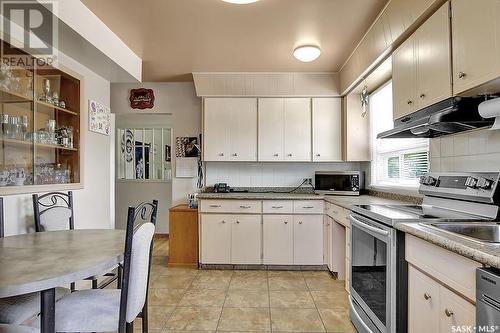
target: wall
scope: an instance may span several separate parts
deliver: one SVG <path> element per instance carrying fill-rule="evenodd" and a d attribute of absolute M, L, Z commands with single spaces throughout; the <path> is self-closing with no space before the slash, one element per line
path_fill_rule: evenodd
<path fill-rule="evenodd" d="M 82 90 L 81 101 L 82 141 L 83 145 L 81 153 L 84 163 L 83 168 L 84 176 L 83 189 L 74 191 L 74 200 L 75 228 L 114 228 L 114 199 L 112 178 L 114 180 L 114 161 L 110 158 L 114 155 L 113 136 L 106 136 L 88 131 L 88 118 L 87 105 L 89 98 L 110 106 L 110 83 L 93 72 L 59 52 L 59 62 L 69 69 L 84 77 L 81 82 Z M 33 214 L 31 194 L 7 196 L 4 199 L 5 209 L 6 235 L 25 233 L 33 229 Z"/>
<path fill-rule="evenodd" d="M 462 171 L 466 172 L 473 171 L 481 172 L 500 171 L 500 130 L 492 131 L 483 129 L 439 138 L 431 139 L 430 149 L 431 163 L 431 171 L 438 172 L 455 172 Z"/>
<path fill-rule="evenodd" d="M 218 182 L 224 182 L 233 187 L 292 187 L 300 185 L 304 178 L 314 178 L 314 171 L 360 170 L 360 163 L 276 163 L 236 163 L 214 162 L 206 162 L 206 183 L 209 187 Z"/>
<path fill-rule="evenodd" d="M 188 82 L 184 83 L 153 83 L 131 84 L 117 83 L 111 85 L 111 109 L 119 118 L 125 115 L 151 113 L 160 114 L 164 114 L 168 116 L 168 125 L 172 128 L 174 140 L 178 136 L 198 136 L 201 131 L 201 98 L 196 97 L 195 91 L 193 83 Z M 159 232 L 164 233 L 168 233 L 168 214 L 167 210 L 172 206 L 186 202 L 187 194 L 197 191 L 195 178 L 179 178 L 173 177 L 171 184 L 161 184 L 150 186 L 148 190 L 146 184 L 144 190 L 153 192 L 157 195 L 161 195 L 167 192 L 171 193 L 171 198 L 159 198 L 161 211 L 160 213 L 163 217 L 162 221 L 159 221 Z M 131 89 L 140 87 L 153 89 L 155 94 L 155 105 L 153 109 L 141 111 L 136 111 L 130 108 L 128 99 L 130 90 Z M 124 211 L 134 198 L 130 197 L 130 193 L 125 193 L 119 198 L 123 190 L 116 187 L 117 200 L 117 219 L 118 217 L 118 212 Z M 172 166 L 175 171 L 175 157 Z"/>

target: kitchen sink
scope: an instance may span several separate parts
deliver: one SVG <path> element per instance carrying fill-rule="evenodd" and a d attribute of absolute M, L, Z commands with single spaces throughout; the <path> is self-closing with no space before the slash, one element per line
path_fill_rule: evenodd
<path fill-rule="evenodd" d="M 482 222 L 476 223 L 440 223 L 426 224 L 429 225 L 440 230 L 448 232 L 474 240 L 481 242 L 500 244 L 500 223 Z"/>

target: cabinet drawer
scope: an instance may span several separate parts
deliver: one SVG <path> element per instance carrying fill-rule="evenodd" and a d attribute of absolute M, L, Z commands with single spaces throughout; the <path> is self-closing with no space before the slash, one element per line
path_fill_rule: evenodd
<path fill-rule="evenodd" d="M 293 201 L 286 201 L 266 200 L 268 201 L 263 201 L 263 213 L 266 214 L 289 214 L 293 212 Z"/>
<path fill-rule="evenodd" d="M 323 214 L 324 212 L 324 202 L 321 200 L 305 200 L 303 201 L 294 201 L 293 204 L 293 212 L 297 214 Z"/>
<path fill-rule="evenodd" d="M 200 204 L 200 211 L 203 213 L 247 213 L 260 214 L 262 209 L 261 205 L 262 205 L 261 201 L 249 200 L 202 200 Z"/>
<path fill-rule="evenodd" d="M 457 291 L 473 301 L 475 300 L 475 288 L 476 290 L 475 280 L 476 268 L 481 267 L 481 264 L 413 236 L 406 234 L 406 260 L 410 263 L 424 271 L 431 276 L 440 281 L 444 284 Z"/>

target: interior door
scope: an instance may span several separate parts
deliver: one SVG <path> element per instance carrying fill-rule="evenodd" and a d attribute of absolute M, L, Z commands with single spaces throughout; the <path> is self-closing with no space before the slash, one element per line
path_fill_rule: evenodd
<path fill-rule="evenodd" d="M 203 214 L 201 217 L 201 252 L 202 256 L 201 261 L 204 264 L 231 264 L 231 215 L 217 215 Z"/>
<path fill-rule="evenodd" d="M 285 160 L 290 161 L 311 161 L 311 100 L 308 98 L 286 98 L 284 104 L 284 125 L 285 137 L 284 141 L 285 153 Z"/>
<path fill-rule="evenodd" d="M 233 217 L 231 230 L 232 235 L 231 240 L 231 264 L 261 264 L 261 215 L 239 215 Z"/>
<path fill-rule="evenodd" d="M 452 0 L 452 29 L 454 93 L 459 94 L 482 83 L 486 82 L 498 76 L 499 71 L 500 55 L 500 51 L 498 43 L 500 42 L 500 0 L 478 0 L 474 1 L 466 0 Z"/>
<path fill-rule="evenodd" d="M 227 103 L 231 117 L 230 134 L 230 160 L 235 161 L 257 161 L 257 101 L 253 98 L 231 98 L 225 103 Z"/>
<path fill-rule="evenodd" d="M 293 216 L 289 215 L 263 215 L 263 264 L 274 265 L 293 265 Z"/>
<path fill-rule="evenodd" d="M 341 98 L 312 98 L 312 113 L 313 129 L 312 133 L 313 137 L 313 161 L 342 161 L 342 130 Z"/>
<path fill-rule="evenodd" d="M 392 58 L 393 73 L 392 76 L 394 119 L 397 119 L 416 111 L 416 101 L 415 97 L 416 93 L 416 65 L 415 42 L 415 38 L 411 35 L 399 48 L 394 51 Z"/>
<path fill-rule="evenodd" d="M 417 79 L 417 92 L 416 97 L 417 109 L 421 109 L 450 97 L 452 93 L 451 80 L 451 55 L 450 32 L 449 3 L 447 2 L 422 25 L 416 33 Z"/>
<path fill-rule="evenodd" d="M 204 161 L 228 161 L 230 157 L 229 155 L 230 145 L 230 135 L 231 117 L 230 110 L 227 104 L 227 99 L 221 98 L 206 98 L 204 101 L 204 144 Z"/>
<path fill-rule="evenodd" d="M 293 230 L 294 238 L 294 265 L 321 265 L 323 262 L 323 245 L 321 241 L 323 238 L 323 215 L 295 215 L 294 218 Z"/>
<path fill-rule="evenodd" d="M 284 160 L 284 98 L 260 98 L 258 101 L 258 161 L 280 161 Z"/>

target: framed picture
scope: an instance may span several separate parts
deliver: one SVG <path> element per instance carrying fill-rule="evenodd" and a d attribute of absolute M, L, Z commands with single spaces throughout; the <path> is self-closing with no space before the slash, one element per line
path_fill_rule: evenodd
<path fill-rule="evenodd" d="M 140 89 L 131 89 L 129 99 L 130 103 L 130 107 L 134 109 L 150 109 L 154 107 L 154 103 L 155 99 L 154 93 L 152 89 L 138 88 Z"/>
<path fill-rule="evenodd" d="M 91 131 L 109 136 L 111 131 L 110 114 L 110 108 L 109 108 L 98 102 L 93 100 L 89 100 L 89 106 L 88 104 L 89 114 L 88 112 L 89 130 Z"/>
<path fill-rule="evenodd" d="M 198 157 L 200 153 L 198 141 L 198 137 L 177 137 L 176 140 L 176 157 Z"/>

